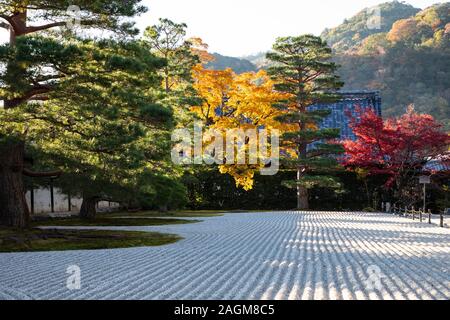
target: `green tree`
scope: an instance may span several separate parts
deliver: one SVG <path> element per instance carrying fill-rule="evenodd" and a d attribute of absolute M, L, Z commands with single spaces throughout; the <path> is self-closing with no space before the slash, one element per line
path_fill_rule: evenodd
<path fill-rule="evenodd" d="M 8 29 L 10 33 L 10 40 L 8 44 L 0 47 L 0 63 L 2 67 L 0 73 L 0 97 L 4 106 L 0 111 L 1 120 L 0 133 L 0 147 L 1 151 L 0 164 L 1 171 L 0 180 L 0 220 L 2 224 L 18 227 L 24 227 L 28 225 L 29 214 L 24 195 L 23 175 L 45 175 L 45 173 L 37 174 L 24 167 L 24 153 L 27 136 L 32 135 L 33 128 L 29 126 L 29 114 L 37 114 L 33 109 L 37 104 L 44 108 L 48 106 L 40 115 L 44 116 L 51 112 L 52 100 L 58 98 L 64 101 L 64 96 L 71 96 L 70 85 L 80 80 L 84 85 L 84 94 L 95 94 L 93 83 L 89 81 L 97 70 L 89 69 L 82 75 L 76 65 L 85 62 L 87 57 L 77 43 L 63 43 L 62 38 L 56 40 L 48 37 L 34 37 L 44 31 L 53 31 L 57 27 L 65 28 L 68 20 L 72 18 L 68 11 L 70 5 L 80 6 L 81 27 L 107 30 L 122 36 L 138 34 L 132 23 L 124 22 L 124 18 L 132 17 L 145 11 L 145 7 L 139 5 L 139 0 L 124 1 L 120 0 L 72 1 L 25 1 L 0 1 L 0 16 L 2 20 L 0 27 Z M 109 63 L 120 63 L 120 59 L 111 59 Z M 80 123 L 70 124 L 64 123 L 64 125 L 74 127 Z M 90 110 L 92 119 L 96 116 L 95 111 Z M 79 118 L 82 124 L 84 120 L 84 115 Z"/>
<path fill-rule="evenodd" d="M 164 88 L 168 94 L 179 86 L 184 82 L 191 82 L 191 71 L 193 66 L 200 62 L 199 58 L 193 51 L 193 45 L 189 40 L 185 39 L 187 25 L 183 23 L 179 24 L 167 19 L 160 19 L 158 25 L 147 27 L 144 34 L 144 40 L 149 46 L 151 51 L 158 56 L 163 58 L 167 61 L 167 65 L 163 68 Z"/>
<path fill-rule="evenodd" d="M 335 92 L 343 85 L 336 74 L 337 65 L 331 62 L 331 50 L 321 38 L 311 35 L 302 35 L 304 36 L 278 38 L 273 47 L 273 51 L 267 54 L 267 58 L 275 64 L 269 68 L 269 73 L 276 83 L 275 90 L 288 94 L 290 98 L 280 103 L 279 107 L 286 113 L 278 120 L 295 128 L 282 136 L 282 146 L 287 150 L 291 150 L 294 154 L 284 160 L 287 167 L 296 169 L 298 178 L 294 181 L 287 181 L 286 185 L 297 188 L 297 209 L 308 209 L 308 189 L 318 186 L 334 187 L 339 186 L 334 177 L 325 174 L 315 175 L 310 174 L 325 171 L 336 166 L 337 162 L 331 155 L 342 152 L 342 146 L 326 143 L 327 140 L 339 137 L 339 129 L 319 129 L 318 125 L 324 117 L 329 115 L 329 110 L 316 110 L 309 108 L 315 104 L 332 102 L 338 99 Z M 314 143 L 314 148 L 307 147 Z"/>
<path fill-rule="evenodd" d="M 152 55 L 137 41 L 117 42 L 110 40 L 77 42 L 77 47 L 86 58 L 71 67 L 77 70 L 75 80 L 68 83 L 60 83 L 66 88 L 61 94 L 52 94 L 48 101 L 38 104 L 28 104 L 21 114 L 28 118 L 27 126 L 31 129 L 27 141 L 40 150 L 40 165 L 45 164 L 51 167 L 58 167 L 64 173 L 58 181 L 66 192 L 84 197 L 80 213 L 82 218 L 95 218 L 95 203 L 99 200 L 106 200 L 137 203 L 138 175 L 159 165 L 169 157 L 169 130 L 172 124 L 172 109 L 159 103 L 163 96 L 160 84 L 161 79 L 156 73 L 166 64 L 163 60 Z M 127 199 L 128 193 L 135 194 L 135 199 Z"/>
<path fill-rule="evenodd" d="M 167 64 L 159 73 L 162 78 L 162 86 L 166 93 L 166 103 L 174 107 L 176 121 L 186 126 L 192 124 L 193 117 L 189 111 L 190 107 L 199 103 L 198 93 L 193 89 L 192 68 L 203 60 L 201 56 L 206 56 L 207 61 L 209 54 L 205 51 L 207 47 L 199 38 L 186 39 L 186 33 L 187 25 L 183 23 L 176 23 L 168 19 L 160 19 L 159 24 L 147 27 L 144 33 L 143 41 L 151 53 L 165 60 Z"/>
<path fill-rule="evenodd" d="M 184 23 L 177 23 L 167 19 L 159 19 L 159 23 L 155 25 L 147 27 L 144 33 L 143 41 L 146 45 L 151 53 L 164 59 L 168 64 L 161 70 L 160 75 L 163 78 L 162 85 L 166 93 L 166 101 L 169 105 L 174 106 L 174 117 L 177 124 L 181 126 L 191 127 L 195 118 L 193 114 L 190 110 L 192 106 L 198 105 L 200 102 L 199 94 L 194 88 L 193 69 L 196 65 L 213 60 L 213 57 L 207 52 L 208 46 L 199 38 L 186 38 L 187 25 Z M 171 166 L 170 171 L 172 175 L 161 175 L 154 180 L 160 182 L 156 189 L 159 193 L 158 197 L 153 197 L 152 203 L 158 207 L 161 211 L 165 211 L 171 207 L 185 203 L 186 193 L 186 189 L 177 180 L 183 176 L 189 169 L 182 166 Z"/>

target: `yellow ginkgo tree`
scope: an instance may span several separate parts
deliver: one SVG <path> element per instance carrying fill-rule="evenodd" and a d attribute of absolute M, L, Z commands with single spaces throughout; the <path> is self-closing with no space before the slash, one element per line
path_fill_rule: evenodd
<path fill-rule="evenodd" d="M 273 82 L 265 71 L 253 72 L 237 75 L 231 69 L 221 70 L 209 70 L 198 64 L 193 69 L 194 87 L 203 102 L 193 107 L 192 111 L 202 120 L 204 126 L 209 129 L 213 129 L 224 134 L 231 129 L 243 130 L 254 129 L 264 129 L 269 132 L 274 129 L 282 131 L 290 129 L 281 124 L 275 119 L 282 114 L 275 106 L 278 101 L 285 99 L 285 95 L 275 91 Z M 226 162 L 226 157 L 231 155 L 226 154 L 224 163 L 218 165 L 220 172 L 224 174 L 230 174 L 235 180 L 237 186 L 242 187 L 246 190 L 252 189 L 254 181 L 255 172 L 261 170 L 266 164 L 263 160 L 251 165 L 248 161 L 243 165 L 234 160 L 232 164 Z M 253 151 L 246 140 L 243 144 L 236 144 L 235 148 L 249 153 Z M 240 152 L 234 152 L 234 157 Z M 265 147 L 270 148 L 270 144 Z"/>

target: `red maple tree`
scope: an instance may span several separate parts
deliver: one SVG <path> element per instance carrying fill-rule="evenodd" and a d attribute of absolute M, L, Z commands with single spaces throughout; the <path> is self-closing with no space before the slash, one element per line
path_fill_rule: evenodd
<path fill-rule="evenodd" d="M 351 126 L 357 138 L 357 141 L 347 140 L 343 142 L 346 152 L 341 163 L 350 170 L 363 169 L 367 171 L 368 175 L 376 175 L 381 174 L 386 176 L 385 189 L 395 189 L 395 197 L 400 200 L 403 189 L 416 178 L 418 174 L 421 174 L 424 166 L 428 161 L 444 153 L 448 150 L 450 142 L 450 136 L 444 132 L 442 126 L 429 115 L 416 113 L 411 106 L 403 116 L 396 118 L 390 118 L 385 121 L 372 110 L 358 110 L 359 117 L 352 117 Z"/>

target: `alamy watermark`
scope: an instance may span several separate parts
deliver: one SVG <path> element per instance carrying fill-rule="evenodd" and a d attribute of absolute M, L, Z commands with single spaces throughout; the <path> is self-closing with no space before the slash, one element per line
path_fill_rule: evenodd
<path fill-rule="evenodd" d="M 175 144 L 171 153 L 172 160 L 175 164 L 182 165 L 212 164 L 223 165 L 261 165 L 260 173 L 263 175 L 275 175 L 279 170 L 279 161 L 280 149 L 279 145 L 280 137 L 279 131 L 275 129 L 269 130 L 261 128 L 245 129 L 229 129 L 225 131 L 210 128 L 205 130 L 203 126 L 200 122 L 195 122 L 193 130 L 185 128 L 181 129 L 176 129 L 172 134 L 172 140 Z"/>
<path fill-rule="evenodd" d="M 71 5 L 67 8 L 66 13 L 68 17 L 65 24 L 68 29 L 73 29 L 80 26 L 81 24 L 81 9 L 79 6 L 75 5 Z"/>
<path fill-rule="evenodd" d="M 377 265 L 370 265 L 367 269 L 368 277 L 366 280 L 366 288 L 371 291 L 376 290 L 380 291 L 383 287 L 382 280 L 385 276 Z"/>
<path fill-rule="evenodd" d="M 367 14 L 368 18 L 367 19 L 366 25 L 369 30 L 380 30 L 381 28 L 382 20 L 381 11 L 379 7 L 375 7 L 373 8 L 368 8 L 367 10 Z"/>
<path fill-rule="evenodd" d="M 68 276 L 66 282 L 66 286 L 68 290 L 80 290 L 81 288 L 81 268 L 77 265 L 71 265 L 67 267 L 66 272 L 66 273 L 70 275 Z"/>

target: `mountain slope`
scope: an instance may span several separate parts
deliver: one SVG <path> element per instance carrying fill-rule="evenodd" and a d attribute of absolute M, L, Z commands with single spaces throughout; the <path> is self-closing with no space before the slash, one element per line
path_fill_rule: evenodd
<path fill-rule="evenodd" d="M 354 49 L 360 45 L 369 36 L 379 33 L 388 32 L 396 21 L 410 17 L 418 13 L 420 10 L 410 5 L 394 1 L 385 3 L 369 8 L 363 10 L 350 19 L 346 19 L 340 26 L 332 29 L 325 29 L 321 36 L 322 38 L 327 40 L 328 44 L 335 50 L 340 52 Z"/>
<path fill-rule="evenodd" d="M 247 60 L 239 58 L 224 56 L 217 53 L 213 53 L 215 60 L 207 64 L 206 68 L 210 69 L 219 70 L 223 70 L 229 68 L 233 69 L 237 73 L 239 74 L 247 72 L 257 71 L 258 69 L 254 64 Z"/>
<path fill-rule="evenodd" d="M 262 69 L 266 68 L 269 64 L 269 62 L 266 58 L 266 52 L 262 52 L 252 55 L 243 57 L 243 59 L 245 59 L 249 61 L 255 65 L 258 69 Z"/>
<path fill-rule="evenodd" d="M 446 125 L 446 129 L 450 129 L 450 2 L 434 5 L 423 10 L 415 8 L 410 5 L 394 1 L 363 10 L 336 28 L 326 30 L 321 34 L 333 49 L 336 62 L 342 65 L 338 72 L 345 83 L 344 90 L 380 90 L 383 102 L 383 112 L 385 116 L 401 115 L 409 104 L 414 104 L 418 112 L 429 113 Z M 209 67 L 220 69 L 230 67 L 238 72 L 253 71 L 267 66 L 268 62 L 265 58 L 265 52 L 240 59 L 217 55 L 218 61 Z M 373 13 L 381 13 L 380 28 L 373 28 L 377 21 L 371 21 Z"/>
<path fill-rule="evenodd" d="M 389 29 L 380 30 L 365 37 L 356 38 L 350 34 L 346 37 L 339 37 L 339 41 L 333 43 L 335 35 L 342 34 L 339 30 L 348 29 L 356 29 L 348 21 L 344 29 L 340 26 L 334 30 L 328 30 L 323 36 L 331 43 L 335 53 L 335 59 L 341 66 L 339 72 L 345 83 L 345 89 L 358 89 L 381 90 L 384 114 L 389 116 L 403 113 L 408 104 L 414 104 L 418 111 L 430 114 L 443 123 L 450 129 L 450 62 L 450 2 L 441 4 L 435 5 L 418 12 L 413 16 L 395 21 Z M 332 34 L 331 41 L 327 37 Z M 396 4 L 394 11 L 399 8 Z"/>

